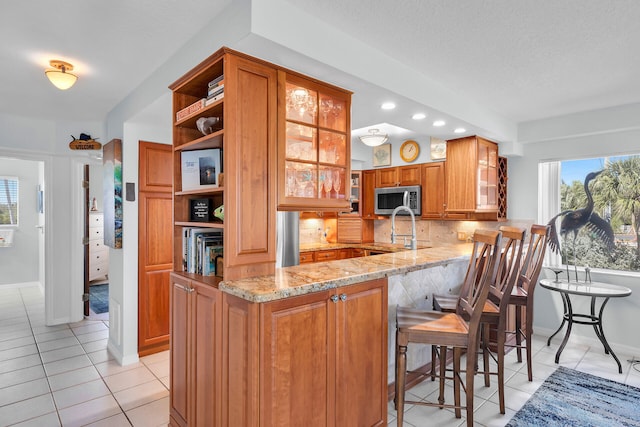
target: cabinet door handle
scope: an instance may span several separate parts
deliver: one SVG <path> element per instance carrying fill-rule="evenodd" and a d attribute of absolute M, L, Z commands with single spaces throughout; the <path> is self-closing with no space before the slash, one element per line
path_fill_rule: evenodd
<path fill-rule="evenodd" d="M 343 293 L 343 294 L 340 295 L 340 300 L 342 301 L 346 301 L 347 297 L 347 295 Z"/>
<path fill-rule="evenodd" d="M 337 295 L 332 295 L 330 298 L 331 301 L 335 303 L 337 303 L 339 298 Z"/>
<path fill-rule="evenodd" d="M 188 293 L 192 293 L 194 290 L 194 289 L 188 286 L 184 285 L 183 288 L 184 291 Z"/>

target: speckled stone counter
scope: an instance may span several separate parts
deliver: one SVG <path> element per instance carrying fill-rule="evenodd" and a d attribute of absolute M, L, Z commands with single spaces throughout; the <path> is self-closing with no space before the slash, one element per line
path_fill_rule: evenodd
<path fill-rule="evenodd" d="M 398 248 L 399 252 L 363 257 L 313 263 L 277 269 L 275 275 L 263 276 L 231 281 L 222 281 L 218 288 L 225 292 L 252 302 L 265 302 L 330 289 L 385 277 L 400 275 L 444 265 L 457 261 L 467 262 L 472 247 L 468 243 L 459 245 L 447 245 L 415 250 L 407 250 L 397 245 L 388 245 L 387 248 Z M 353 247 L 352 244 L 344 247 Z"/>
<path fill-rule="evenodd" d="M 402 252 L 408 249 L 402 244 L 380 243 L 376 242 L 374 243 L 362 243 L 358 244 L 350 243 L 322 243 L 300 244 L 300 253 L 312 251 L 327 250 L 350 248 L 356 248 L 370 250 L 389 252 Z M 418 249 L 428 248 L 432 247 L 430 245 L 422 246 L 418 245 Z"/>

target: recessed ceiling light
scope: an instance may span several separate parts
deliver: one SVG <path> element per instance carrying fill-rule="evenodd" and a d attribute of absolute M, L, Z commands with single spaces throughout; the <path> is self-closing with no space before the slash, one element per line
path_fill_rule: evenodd
<path fill-rule="evenodd" d="M 381 105 L 381 109 L 388 110 L 394 109 L 396 107 L 395 103 L 391 102 L 386 102 Z"/>
<path fill-rule="evenodd" d="M 433 126 L 440 127 L 445 125 L 447 123 L 443 120 L 437 120 L 433 122 Z"/>
<path fill-rule="evenodd" d="M 454 133 L 458 133 L 457 134 L 466 132 L 466 129 L 461 127 L 454 129 Z"/>
<path fill-rule="evenodd" d="M 417 120 L 421 120 L 425 118 L 426 118 L 426 114 L 422 113 L 417 113 L 412 116 L 412 119 Z"/>

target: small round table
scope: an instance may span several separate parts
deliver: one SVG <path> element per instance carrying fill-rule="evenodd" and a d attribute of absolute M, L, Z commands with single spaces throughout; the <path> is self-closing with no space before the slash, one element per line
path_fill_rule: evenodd
<path fill-rule="evenodd" d="M 555 356 L 555 364 L 559 363 L 560 356 L 569 338 L 572 328 L 573 323 L 588 325 L 592 325 L 596 335 L 604 346 L 605 354 L 610 354 L 616 360 L 619 369 L 619 373 L 623 373 L 621 363 L 609 345 L 605 337 L 602 324 L 602 316 L 604 308 L 611 297 L 624 297 L 628 296 L 633 292 L 629 288 L 622 286 L 598 282 L 569 282 L 565 280 L 542 279 L 539 284 L 544 288 L 560 293 L 563 301 L 564 311 L 562 322 L 558 329 L 548 338 L 547 345 L 549 346 L 552 338 L 562 329 L 565 323 L 567 323 L 567 329 L 563 340 Z M 591 307 L 590 314 L 578 314 L 574 313 L 571 304 L 570 295 L 574 295 L 591 297 Z M 600 308 L 596 315 L 596 298 L 603 298 Z"/>

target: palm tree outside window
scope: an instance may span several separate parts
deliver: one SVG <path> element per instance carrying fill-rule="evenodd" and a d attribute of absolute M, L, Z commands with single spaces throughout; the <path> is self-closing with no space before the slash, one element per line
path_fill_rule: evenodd
<path fill-rule="evenodd" d="M 573 255 L 578 266 L 602 269 L 639 272 L 640 268 L 640 155 L 625 156 L 607 157 L 591 159 L 569 160 L 558 162 L 549 162 L 559 165 L 559 181 L 549 180 L 540 180 L 560 188 L 545 188 L 549 195 L 559 192 L 560 206 L 549 207 L 544 214 L 547 218 L 542 218 L 545 222 L 560 212 L 577 210 L 586 206 L 588 202 L 584 187 L 584 180 L 589 173 L 602 171 L 588 184 L 593 197 L 593 212 L 609 223 L 614 233 L 614 248 L 608 247 L 590 227 L 583 227 L 577 234 L 574 254 L 573 234 L 568 232 L 567 239 L 561 239 L 562 264 L 573 264 Z M 546 170 L 555 171 L 554 167 L 540 167 L 541 174 Z"/>

